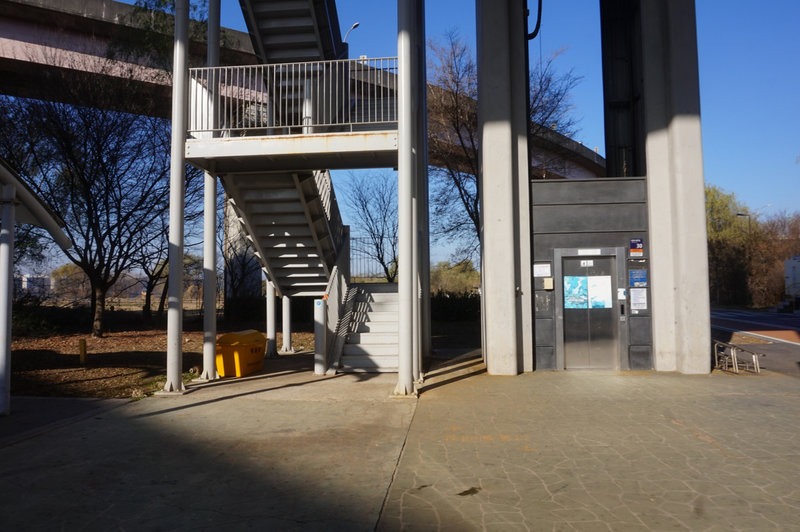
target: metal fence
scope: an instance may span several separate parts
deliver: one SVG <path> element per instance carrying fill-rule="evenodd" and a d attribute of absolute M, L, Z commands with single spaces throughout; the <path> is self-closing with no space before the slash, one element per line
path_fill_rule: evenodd
<path fill-rule="evenodd" d="M 395 129 L 397 121 L 397 58 L 363 59 L 260 65 L 196 68 L 190 70 L 189 134 L 196 137 L 283 134 L 304 134 L 343 131 Z"/>
<path fill-rule="evenodd" d="M 350 278 L 352 282 L 380 282 L 386 280 L 386 273 L 383 266 L 377 258 L 377 248 L 375 242 L 372 238 L 361 236 L 350 237 Z M 391 262 L 391 258 L 396 256 L 397 244 L 396 239 L 384 239 L 382 248 L 385 262 L 389 266 L 390 272 L 396 272 L 397 264 Z"/>

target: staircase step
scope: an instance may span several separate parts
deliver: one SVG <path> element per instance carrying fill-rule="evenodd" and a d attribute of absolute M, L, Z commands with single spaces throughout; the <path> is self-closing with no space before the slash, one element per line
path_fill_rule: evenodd
<path fill-rule="evenodd" d="M 345 344 L 343 350 L 343 355 L 370 356 L 386 356 L 391 355 L 396 357 L 398 354 L 398 347 L 396 343 L 394 344 L 368 344 L 364 345 L 358 344 Z"/>
<path fill-rule="evenodd" d="M 369 322 L 392 322 L 397 323 L 398 319 L 398 313 L 390 311 L 383 311 L 361 312 L 354 308 L 354 320 L 356 323 Z"/>
<path fill-rule="evenodd" d="M 346 355 L 341 358 L 340 372 L 396 372 L 398 369 L 398 362 L 397 355 L 385 355 L 360 356 Z"/>
<path fill-rule="evenodd" d="M 398 335 L 396 331 L 394 332 L 375 332 L 353 333 L 348 334 L 347 344 L 352 345 L 360 345 L 364 346 L 368 345 L 389 344 L 396 346 L 398 342 Z"/>
<path fill-rule="evenodd" d="M 375 301 L 371 302 L 363 301 L 356 301 L 354 308 L 356 311 L 363 312 L 397 312 L 399 309 L 399 303 L 396 301 Z"/>
<path fill-rule="evenodd" d="M 387 321 L 383 322 L 373 321 L 371 322 L 360 322 L 353 324 L 352 328 L 354 333 L 368 333 L 372 332 L 385 333 L 397 333 L 397 321 Z"/>

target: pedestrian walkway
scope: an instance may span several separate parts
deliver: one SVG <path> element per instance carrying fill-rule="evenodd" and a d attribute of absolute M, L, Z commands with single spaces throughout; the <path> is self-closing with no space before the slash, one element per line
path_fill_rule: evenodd
<path fill-rule="evenodd" d="M 796 442 L 800 440 L 800 380 L 776 374 L 688 376 L 675 374 L 594 372 L 540 372 L 513 377 L 488 377 L 478 359 L 457 359 L 452 369 L 440 368 L 418 400 L 392 398 L 394 375 L 347 375 L 318 377 L 305 370 L 268 365 L 268 373 L 206 386 L 184 396 L 144 399 L 98 413 L 0 448 L 0 507 L 4 530 L 167 530 L 525 530 L 800 530 L 800 462 Z"/>

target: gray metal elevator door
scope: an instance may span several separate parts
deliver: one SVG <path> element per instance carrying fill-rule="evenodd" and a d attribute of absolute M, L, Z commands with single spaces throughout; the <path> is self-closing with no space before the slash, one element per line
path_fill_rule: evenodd
<path fill-rule="evenodd" d="M 566 369 L 616 369 L 618 365 L 618 331 L 616 301 L 617 288 L 615 258 L 610 256 L 592 257 L 564 257 L 562 269 L 564 293 L 563 309 L 564 353 L 564 360 Z"/>

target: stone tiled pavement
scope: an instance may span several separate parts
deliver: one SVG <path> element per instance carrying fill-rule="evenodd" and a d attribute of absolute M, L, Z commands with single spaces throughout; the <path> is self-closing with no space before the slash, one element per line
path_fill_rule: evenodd
<path fill-rule="evenodd" d="M 378 530 L 752 530 L 800 530 L 800 380 L 775 374 L 688 376 L 649 373 L 544 372 L 508 378 L 477 376 L 424 393 L 419 403 Z"/>
<path fill-rule="evenodd" d="M 107 410 L 20 441 L 0 445 L 0 530 L 217 530 L 800 530 L 800 379 L 775 374 L 688 376 L 649 373 L 543 372 L 513 377 L 488 377 L 478 361 L 466 362 L 463 372 L 446 370 L 417 400 L 390 399 L 394 375 L 317 377 L 298 367 L 281 367 L 270 361 L 265 375 L 210 386 L 180 397 L 150 398 Z"/>

